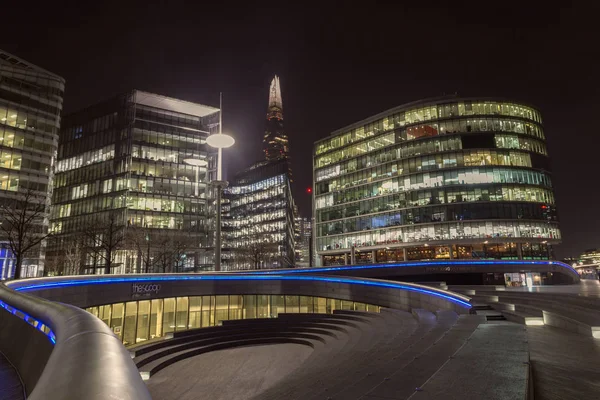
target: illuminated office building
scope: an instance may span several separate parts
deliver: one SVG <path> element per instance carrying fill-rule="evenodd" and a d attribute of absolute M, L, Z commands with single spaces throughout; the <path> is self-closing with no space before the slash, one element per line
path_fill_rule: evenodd
<path fill-rule="evenodd" d="M 295 231 L 294 224 L 297 212 L 292 195 L 291 182 L 291 174 L 288 139 L 283 130 L 283 110 L 279 78 L 275 75 L 270 87 L 265 133 L 263 140 L 265 160 L 258 162 L 236 175 L 225 192 L 226 201 L 224 227 L 225 246 L 228 250 L 225 256 L 226 269 L 230 270 L 292 267 L 296 261 L 295 246 Z"/>
<path fill-rule="evenodd" d="M 314 194 L 316 245 L 321 262 L 328 265 L 430 259 L 548 259 L 552 256 L 551 245 L 560 242 L 560 230 L 558 225 L 548 157 L 540 112 L 530 106 L 494 99 L 461 99 L 453 97 L 405 104 L 333 132 L 330 136 L 317 142 L 314 149 Z"/>
<path fill-rule="evenodd" d="M 205 143 L 209 133 L 217 131 L 219 109 L 146 92 L 135 90 L 65 117 L 60 136 L 51 221 L 52 230 L 57 234 L 52 242 L 52 256 L 59 257 L 75 250 L 69 248 L 92 221 L 105 221 L 114 215 L 126 239 L 117 250 L 111 273 L 188 271 L 209 268 L 213 257 L 200 251 L 211 246 L 208 221 L 211 193 L 208 183 L 213 179 L 216 172 L 216 152 Z M 103 257 L 97 257 L 97 252 L 82 253 L 84 270 L 64 273 L 102 273 Z M 178 261 L 160 261 L 166 251 L 179 246 Z M 203 160 L 190 166 L 189 159 Z M 95 246 L 87 243 L 84 249 Z"/>
<path fill-rule="evenodd" d="M 13 201 L 18 198 L 18 193 L 30 192 L 34 197 L 35 201 L 49 205 L 52 187 L 52 171 L 56 156 L 65 83 L 63 78 L 8 53 L 0 50 L 0 202 L 4 203 Z M 29 252 L 23 263 L 21 277 L 39 276 L 43 273 L 46 241 Z M 3 237 L 0 233 L 0 279 L 7 279 L 14 275 L 15 262 L 7 242 L 8 237 Z M 48 221 L 45 217 L 38 225 L 40 233 L 48 230 Z"/>
<path fill-rule="evenodd" d="M 300 217 L 296 212 L 295 223 L 295 238 L 296 266 L 299 267 L 310 267 L 311 248 L 310 250 L 312 234 L 311 223 L 310 219 Z"/>
<path fill-rule="evenodd" d="M 229 215 L 224 222 L 225 239 L 226 247 L 231 248 L 231 258 L 227 270 L 248 269 L 280 268 L 293 266 L 295 261 L 294 220 L 294 202 L 292 196 L 288 160 L 284 158 L 277 160 L 260 162 L 236 175 L 224 193 L 229 202 Z"/>

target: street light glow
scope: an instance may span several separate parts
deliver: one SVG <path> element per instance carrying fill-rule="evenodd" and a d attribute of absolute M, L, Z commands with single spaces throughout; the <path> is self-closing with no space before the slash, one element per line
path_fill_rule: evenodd
<path fill-rule="evenodd" d="M 208 136 L 206 140 L 207 144 L 212 147 L 220 149 L 224 148 L 228 148 L 232 146 L 235 142 L 234 138 L 225 134 L 219 133 Z"/>
<path fill-rule="evenodd" d="M 186 158 L 188 159 L 184 159 L 183 162 L 189 165 L 200 167 L 207 166 L 208 164 L 209 163 L 205 160 L 193 158 Z"/>

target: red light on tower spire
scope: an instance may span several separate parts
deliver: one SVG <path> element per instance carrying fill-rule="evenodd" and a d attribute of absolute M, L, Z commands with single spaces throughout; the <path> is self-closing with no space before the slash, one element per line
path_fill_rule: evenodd
<path fill-rule="evenodd" d="M 306 190 L 307 193 L 310 194 L 312 193 L 312 188 L 310 187 L 309 186 Z"/>

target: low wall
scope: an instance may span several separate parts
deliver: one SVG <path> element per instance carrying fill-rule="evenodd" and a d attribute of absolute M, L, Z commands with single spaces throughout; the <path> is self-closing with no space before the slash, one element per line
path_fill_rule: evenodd
<path fill-rule="evenodd" d="M 4 284 L 0 284 L 0 349 L 15 367 L 22 379 L 29 400 L 89 399 L 94 400 L 115 399 L 150 400 L 150 395 L 128 353 L 119 340 L 102 321 L 81 309 L 70 305 L 56 303 L 10 289 Z M 48 328 L 48 332 L 40 330 L 41 324 Z"/>
<path fill-rule="evenodd" d="M 30 279 L 11 283 L 11 287 L 19 291 L 24 291 L 49 300 L 68 303 L 82 308 L 119 302 L 181 296 L 253 294 L 270 295 L 284 294 L 334 298 L 371 304 L 408 311 L 418 308 L 434 311 L 441 310 L 452 310 L 460 314 L 468 313 L 471 307 L 468 297 L 454 293 L 421 285 L 360 278 L 302 275 L 236 275 L 172 274 L 149 274 L 143 275 L 80 276 Z"/>

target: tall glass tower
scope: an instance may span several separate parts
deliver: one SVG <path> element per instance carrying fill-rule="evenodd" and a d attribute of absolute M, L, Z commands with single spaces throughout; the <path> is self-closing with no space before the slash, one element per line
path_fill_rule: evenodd
<path fill-rule="evenodd" d="M 273 79 L 270 86 L 268 111 L 267 112 L 267 120 L 265 132 L 263 140 L 264 150 L 266 160 L 270 161 L 285 158 L 289 158 L 289 144 L 287 136 L 284 132 L 283 125 L 283 115 L 282 100 L 279 77 L 276 75 Z"/>

